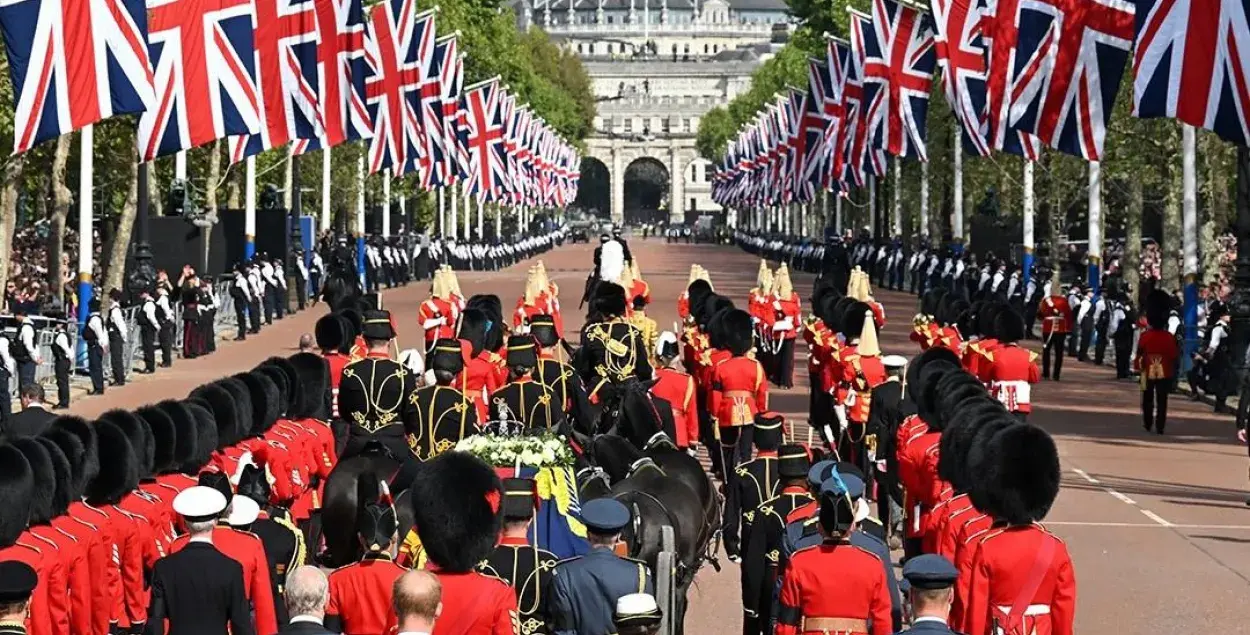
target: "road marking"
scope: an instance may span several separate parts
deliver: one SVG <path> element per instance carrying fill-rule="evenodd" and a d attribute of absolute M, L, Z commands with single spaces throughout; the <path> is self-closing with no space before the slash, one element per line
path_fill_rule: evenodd
<path fill-rule="evenodd" d="M 1148 518 L 1154 521 L 1158 524 L 1165 527 L 1170 527 L 1174 525 L 1148 509 L 1140 509 L 1139 511 Z"/>
<path fill-rule="evenodd" d="M 1081 469 L 1077 468 L 1073 468 L 1073 472 L 1074 472 L 1080 476 L 1088 482 L 1092 484 L 1099 484 L 1098 480 L 1090 476 L 1088 473 Z"/>
<path fill-rule="evenodd" d="M 1078 521 L 1042 521 L 1044 526 L 1104 527 L 1111 528 L 1133 528 L 1178 529 L 1225 530 L 1250 531 L 1250 525 L 1195 524 L 1174 524 L 1160 518 L 1156 522 L 1150 523 Z"/>
<path fill-rule="evenodd" d="M 1132 499 L 1125 495 L 1115 490 L 1108 488 L 1103 488 L 1107 493 L 1124 503 L 1135 506 L 1136 502 Z"/>

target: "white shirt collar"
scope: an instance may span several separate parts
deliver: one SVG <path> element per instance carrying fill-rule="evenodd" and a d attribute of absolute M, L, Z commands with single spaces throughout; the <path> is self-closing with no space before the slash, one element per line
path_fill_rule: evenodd
<path fill-rule="evenodd" d="M 925 622 L 931 622 L 938 623 L 943 625 L 947 625 L 947 621 L 939 617 L 933 616 L 921 616 L 913 619 L 912 622 L 913 626 L 920 623 Z"/>
<path fill-rule="evenodd" d="M 323 625 L 323 619 L 319 617 L 311 615 L 296 615 L 298 616 L 293 616 L 288 620 L 291 624 L 304 622 L 317 624 L 319 625 Z"/>

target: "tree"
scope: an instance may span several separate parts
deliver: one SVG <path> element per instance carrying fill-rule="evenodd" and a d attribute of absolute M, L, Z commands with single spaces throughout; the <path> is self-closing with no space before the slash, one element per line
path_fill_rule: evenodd
<path fill-rule="evenodd" d="M 725 153 L 728 143 L 733 140 L 738 130 L 728 110 L 723 107 L 716 107 L 704 114 L 700 122 L 696 140 L 696 148 L 701 156 L 716 163 Z"/>
<path fill-rule="evenodd" d="M 64 238 L 67 219 L 72 200 L 72 193 L 66 185 L 65 178 L 66 165 L 68 161 L 73 135 L 66 134 L 58 138 L 55 144 L 55 156 L 52 164 L 51 183 L 54 203 L 49 230 L 49 247 L 47 251 L 47 290 L 52 297 L 59 301 L 63 300 L 63 282 L 61 278 L 61 262 L 64 249 Z"/>

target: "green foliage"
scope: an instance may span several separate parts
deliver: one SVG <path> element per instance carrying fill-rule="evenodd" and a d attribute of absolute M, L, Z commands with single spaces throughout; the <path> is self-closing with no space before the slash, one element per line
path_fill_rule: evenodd
<path fill-rule="evenodd" d="M 696 139 L 696 147 L 701 156 L 713 161 L 718 160 L 724 153 L 728 144 L 735 136 L 738 128 L 728 110 L 722 107 L 716 107 L 704 114 L 700 122 Z"/>

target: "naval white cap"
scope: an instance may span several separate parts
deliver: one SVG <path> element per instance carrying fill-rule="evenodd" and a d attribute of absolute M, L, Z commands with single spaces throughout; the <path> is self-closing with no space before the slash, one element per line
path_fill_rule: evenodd
<path fill-rule="evenodd" d="M 622 596 L 617 600 L 614 618 L 617 623 L 621 623 L 633 621 L 658 621 L 661 615 L 656 599 L 652 595 L 644 593 L 634 593 Z"/>
<path fill-rule="evenodd" d="M 246 496 L 236 496 L 232 499 L 231 506 L 231 512 L 227 519 L 227 523 L 233 527 L 244 527 L 252 524 L 258 518 L 260 509 L 258 503 L 254 500 Z"/>
<path fill-rule="evenodd" d="M 227 507 L 227 501 L 222 493 L 213 488 L 202 486 L 194 486 L 183 491 L 176 496 L 173 502 L 173 508 L 176 513 L 191 521 L 214 519 Z"/>
<path fill-rule="evenodd" d="M 908 361 L 906 357 L 899 355 L 887 355 L 880 360 L 884 367 L 889 368 L 900 368 L 905 367 Z"/>

